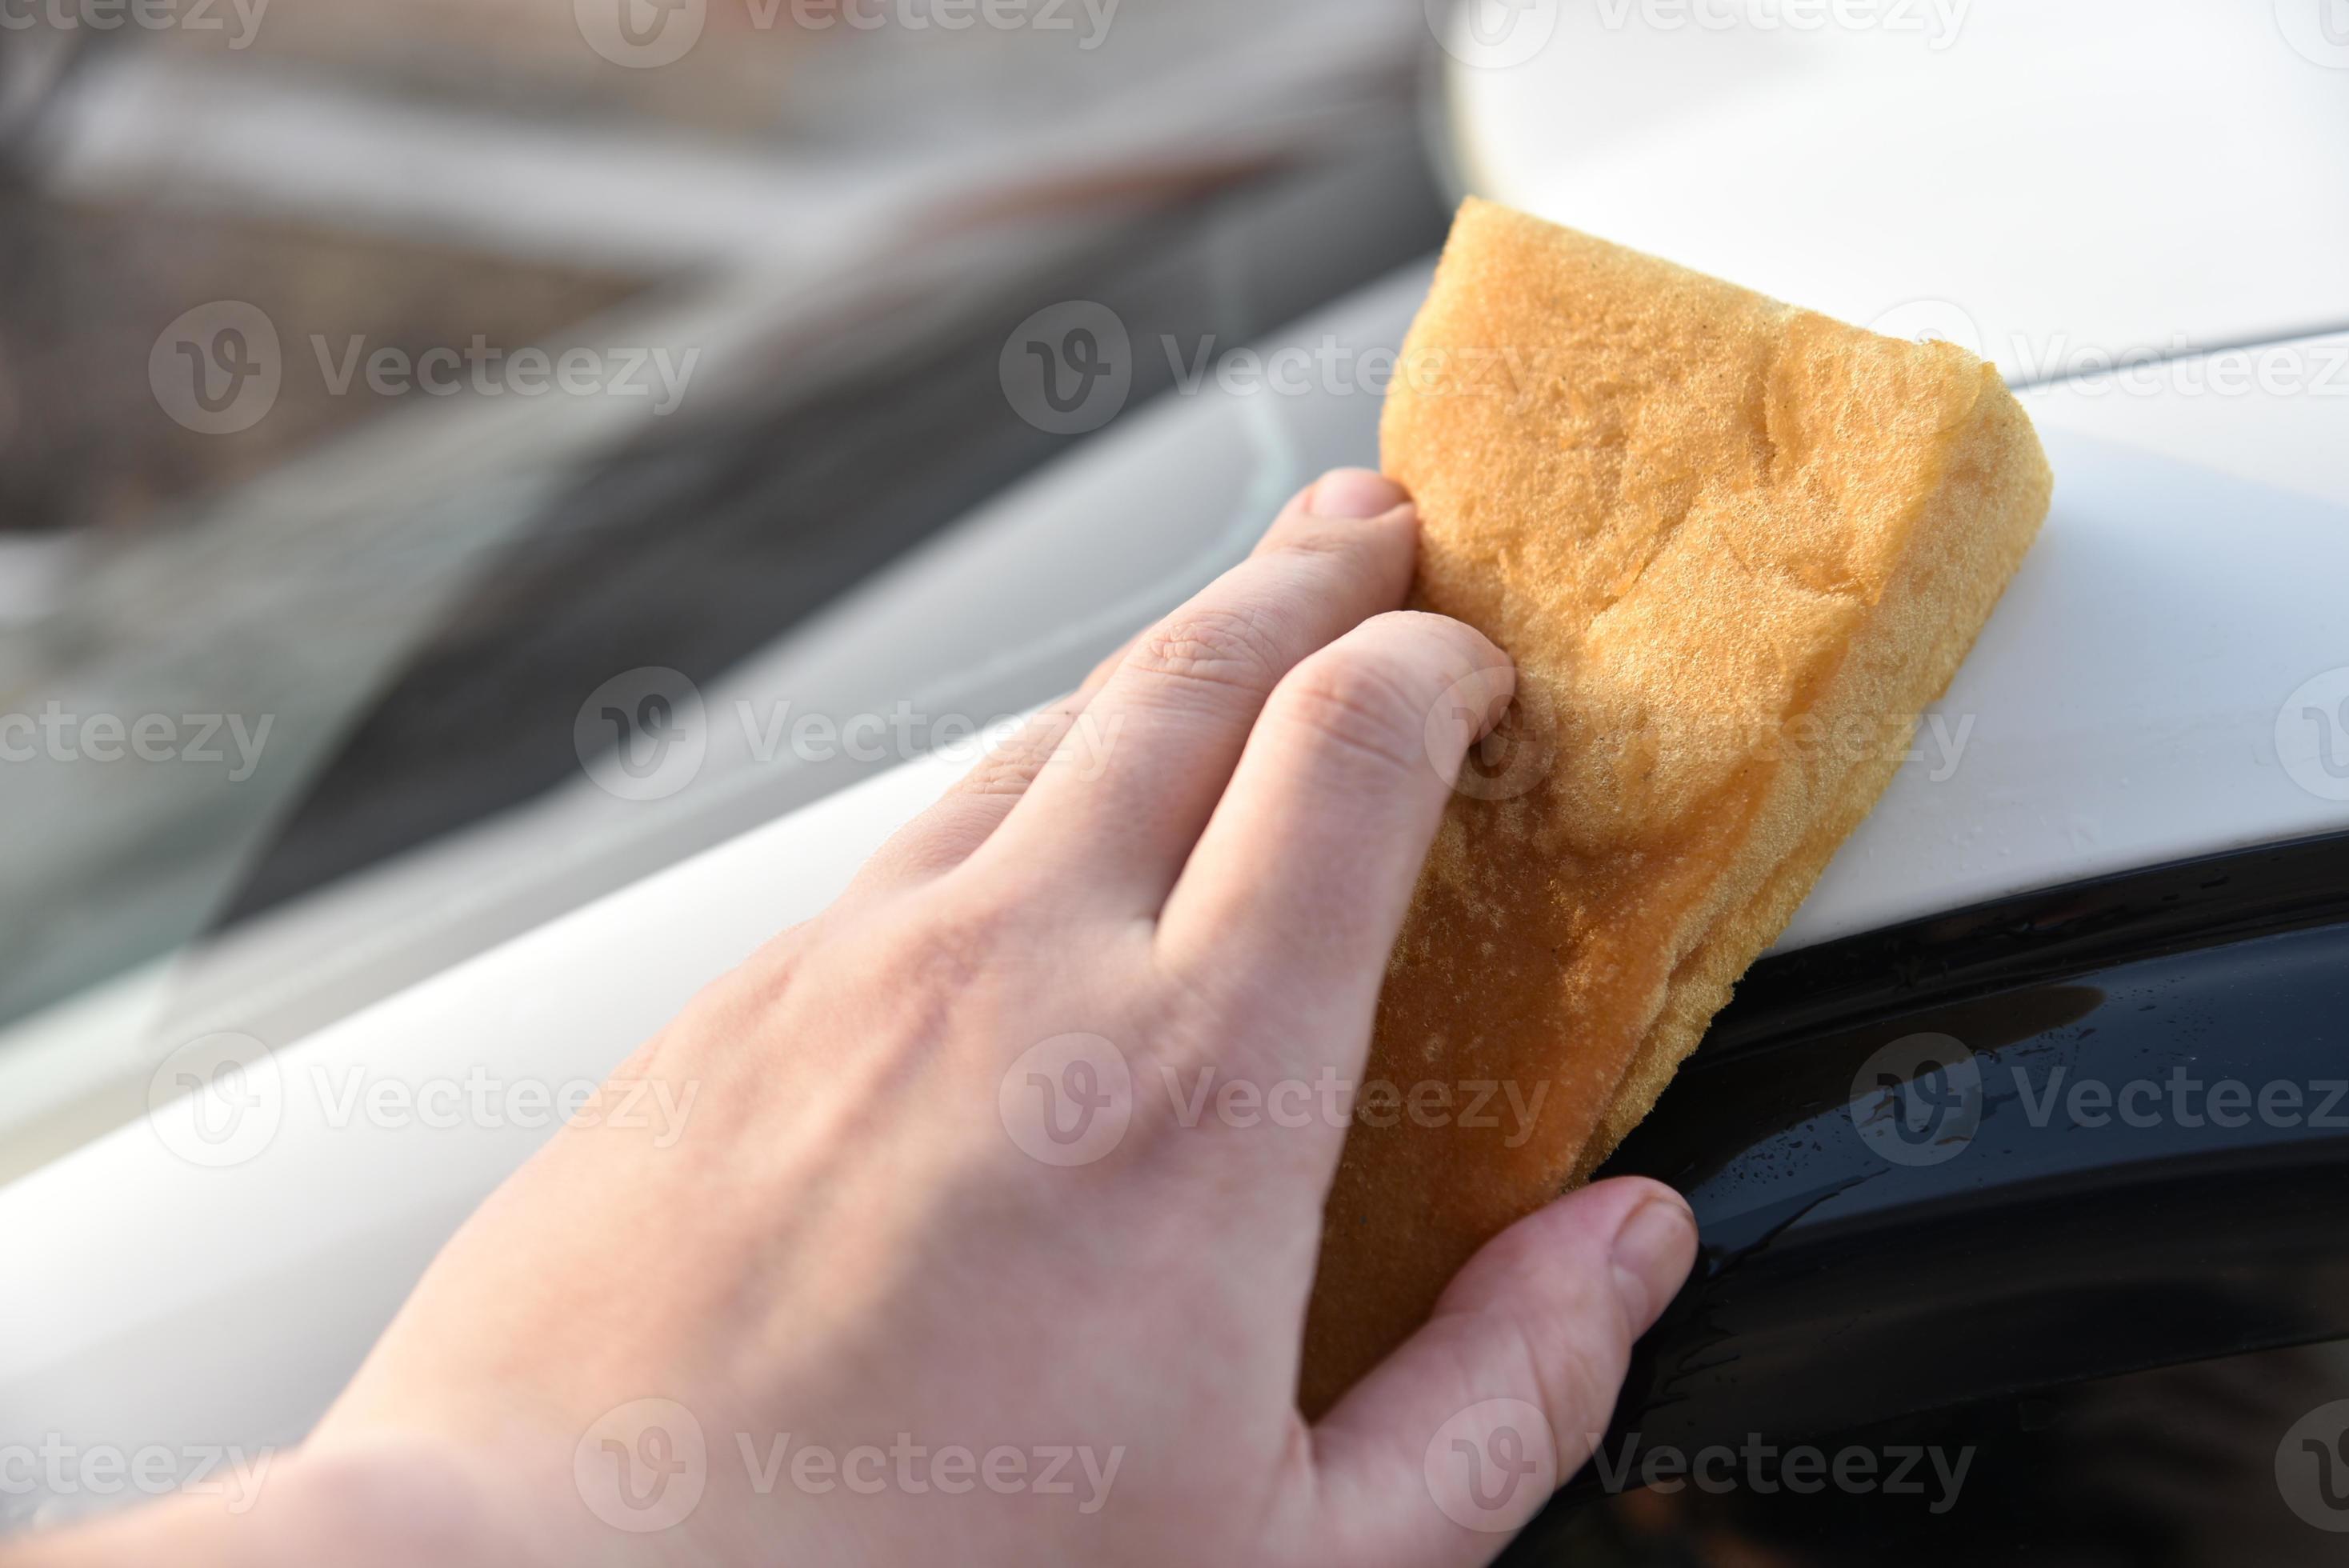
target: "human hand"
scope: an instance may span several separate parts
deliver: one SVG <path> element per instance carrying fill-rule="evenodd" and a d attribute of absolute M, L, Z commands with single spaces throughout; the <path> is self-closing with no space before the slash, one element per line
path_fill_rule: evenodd
<path fill-rule="evenodd" d="M 1413 570 L 1416 517 L 1393 485 L 1350 469 L 1292 501 L 1257 552 L 1028 727 L 876 856 L 838 903 L 715 984 L 615 1076 L 661 1086 L 691 1109 L 680 1130 L 604 1124 L 565 1128 L 456 1234 L 240 1539 L 199 1539 L 188 1519 L 133 1521 L 49 1544 L 61 1562 L 127 1553 L 136 1530 L 176 1529 L 182 1561 L 311 1559 L 327 1532 L 341 1560 L 579 1563 L 810 1562 L 1464 1563 L 1488 1561 L 1605 1429 L 1630 1347 L 1686 1277 L 1696 1242 L 1685 1205 L 1654 1182 L 1606 1181 L 1567 1197 L 1498 1237 L 1454 1280 L 1432 1323 L 1315 1425 L 1296 1406 L 1302 1322 L 1346 1115 L 1219 1115 L 1191 1086 L 1351 1083 L 1362 1069 L 1382 970 L 1463 756 L 1514 689 L 1507 658 L 1464 624 L 1401 611 Z"/>

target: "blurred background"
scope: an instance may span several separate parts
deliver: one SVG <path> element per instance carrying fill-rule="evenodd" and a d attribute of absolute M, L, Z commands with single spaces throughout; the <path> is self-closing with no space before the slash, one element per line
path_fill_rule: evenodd
<path fill-rule="evenodd" d="M 1420 0 L 11 0 L 0 36 L 0 711 L 61 727 L 0 735 L 9 874 L 0 882 L 0 1026 L 149 965 L 152 983 L 110 987 L 103 1006 L 186 1024 L 211 984 L 193 944 L 581 778 L 573 720 L 599 682 L 642 666 L 712 681 L 1077 438 L 1023 420 L 998 386 L 998 351 L 1016 323 L 1061 300 L 1105 301 L 1135 330 L 1238 345 L 1434 247 L 1444 218 L 1417 134 L 1415 86 L 1431 37 Z M 601 837 L 569 843 L 592 874 L 278 1022 L 291 1034 L 800 800 L 817 786 L 767 769 L 767 793 L 631 858 L 644 813 L 608 810 Z M 213 985 L 242 999 L 352 935 L 314 911 L 301 944 Z M 144 717 L 155 765 L 86 766 Z M 1167 366 L 1143 356 L 1133 401 L 1163 388 Z"/>

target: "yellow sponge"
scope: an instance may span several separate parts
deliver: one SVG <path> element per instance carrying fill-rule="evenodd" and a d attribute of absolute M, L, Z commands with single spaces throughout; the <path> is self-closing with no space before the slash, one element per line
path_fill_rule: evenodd
<path fill-rule="evenodd" d="M 1944 690 L 2046 515 L 2053 479 L 2031 424 L 1992 368 L 1954 346 L 1890 340 L 1495 205 L 1464 205 L 1390 391 L 1382 428 L 1384 468 L 1416 498 L 1424 527 L 1416 604 L 1475 624 L 1517 660 L 1520 703 L 1473 764 L 1447 814 L 1386 977 L 1365 1088 L 1334 1185 L 1309 1325 L 1301 1401 L 1316 1414 L 1426 1319 L 1446 1281 L 1485 1240 L 1588 1175 L 1649 1110 L 1745 969 L 1768 946 L 1904 757 L 1920 711 Z"/>

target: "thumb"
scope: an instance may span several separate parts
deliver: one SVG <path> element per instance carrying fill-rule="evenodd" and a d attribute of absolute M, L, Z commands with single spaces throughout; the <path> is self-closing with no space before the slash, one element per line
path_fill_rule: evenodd
<path fill-rule="evenodd" d="M 1326 1539 L 1349 1545 L 1336 1559 L 1367 1564 L 1486 1563 L 1588 1459 L 1611 1417 L 1633 1340 L 1652 1325 L 1685 1280 L 1695 1257 L 1698 1233 L 1687 1205 L 1670 1187 L 1625 1178 L 1583 1188 L 1520 1222 L 1486 1244 L 1447 1287 L 1430 1321 L 1327 1415 L 1315 1431 Z"/>

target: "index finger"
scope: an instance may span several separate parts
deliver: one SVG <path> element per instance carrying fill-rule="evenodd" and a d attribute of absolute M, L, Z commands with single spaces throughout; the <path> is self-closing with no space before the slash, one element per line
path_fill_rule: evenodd
<path fill-rule="evenodd" d="M 1299 665 L 1273 692 L 1225 795 L 1160 916 L 1157 954 L 1198 990 L 1233 996 L 1260 1047 L 1290 1059 L 1253 1065 L 1269 1072 L 1310 1074 L 1326 1064 L 1350 1074 L 1366 1053 L 1379 989 L 1415 884 L 1470 746 L 1501 717 L 1516 690 L 1511 660 L 1473 627 L 1440 615 L 1399 612 L 1374 617 Z"/>

